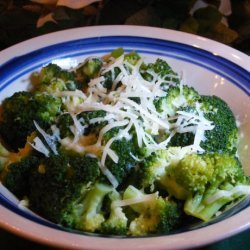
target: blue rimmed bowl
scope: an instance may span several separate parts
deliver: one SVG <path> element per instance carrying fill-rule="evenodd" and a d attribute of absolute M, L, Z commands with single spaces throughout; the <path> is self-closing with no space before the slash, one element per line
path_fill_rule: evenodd
<path fill-rule="evenodd" d="M 127 51 L 136 50 L 144 57 L 145 61 L 152 61 L 159 57 L 167 60 L 174 70 L 183 75 L 186 84 L 193 86 L 202 94 L 210 95 L 214 94 L 223 98 L 230 106 L 240 122 L 241 138 L 239 153 L 246 173 L 250 175 L 250 117 L 250 58 L 246 55 L 229 47 L 201 37 L 179 32 L 164 29 L 130 26 L 99 26 L 93 27 L 81 28 L 58 32 L 32 39 L 0 52 L 0 101 L 17 91 L 24 90 L 29 87 L 29 80 L 31 73 L 38 70 L 43 66 L 51 62 L 55 63 L 64 68 L 68 69 L 75 66 L 89 56 L 99 56 L 107 53 L 118 47 L 122 47 Z M 250 227 L 250 209 L 248 205 L 248 199 L 241 202 L 221 216 L 207 224 L 192 225 L 182 229 L 170 235 L 163 236 L 128 238 L 108 237 L 86 234 L 68 230 L 50 222 L 42 218 L 20 205 L 18 200 L 0 184 L 0 226 L 18 235 L 49 245 L 66 249 L 100 249 L 104 250 L 127 249 L 179 249 L 196 247 L 217 241 L 242 231 Z"/>

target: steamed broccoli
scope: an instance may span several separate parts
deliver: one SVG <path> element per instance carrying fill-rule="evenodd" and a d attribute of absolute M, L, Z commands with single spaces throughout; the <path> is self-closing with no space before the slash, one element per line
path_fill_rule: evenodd
<path fill-rule="evenodd" d="M 132 65 L 136 65 L 136 64 L 141 58 L 139 54 L 137 52 L 133 51 L 125 54 L 124 53 L 124 58 L 125 62 L 127 62 Z"/>
<path fill-rule="evenodd" d="M 103 62 L 101 59 L 97 58 L 90 58 L 88 59 L 76 69 L 76 75 L 77 79 L 85 85 L 92 79 L 96 77 L 100 74 L 101 67 L 103 66 Z"/>
<path fill-rule="evenodd" d="M 119 158 L 118 162 L 117 163 L 115 162 L 108 156 L 106 160 L 105 164 L 117 180 L 119 184 L 122 184 L 129 176 L 132 172 L 133 168 L 136 166 L 137 162 L 136 157 L 138 150 L 138 146 L 136 141 L 132 132 L 131 133 L 131 137 L 133 138 L 124 138 L 126 137 L 119 138 L 112 143 L 110 148 L 114 151 Z M 119 128 L 115 128 L 107 132 L 104 136 L 105 144 L 112 138 L 116 136 L 117 136 L 118 132 L 119 132 Z"/>
<path fill-rule="evenodd" d="M 56 125 L 59 130 L 60 134 L 60 138 L 62 139 L 66 137 L 73 137 L 73 133 L 70 128 L 73 126 L 74 122 L 72 117 L 69 113 L 65 113 L 61 115 L 56 119 Z"/>
<path fill-rule="evenodd" d="M 147 235 L 153 233 L 162 233 L 160 234 L 168 233 L 179 225 L 181 221 L 182 213 L 181 206 L 174 201 L 167 198 L 164 198 L 158 195 L 158 193 L 153 193 L 155 194 L 150 194 L 150 199 L 148 199 L 143 202 L 130 205 L 133 210 L 137 213 L 137 217 L 130 223 L 129 228 L 129 233 L 133 235 Z M 145 197 L 145 193 L 137 189 L 133 186 L 128 186 L 124 193 L 124 199 L 134 199 L 141 198 Z"/>
<path fill-rule="evenodd" d="M 175 84 L 173 85 L 178 85 L 180 81 L 178 75 L 174 72 L 170 66 L 165 60 L 161 59 L 157 59 L 154 63 L 144 64 L 141 66 L 140 71 L 144 79 L 149 80 L 147 81 L 152 81 L 154 73 L 155 74 L 156 74 L 162 78 L 164 80 L 161 86 L 163 89 L 167 89 L 170 85 Z"/>
<path fill-rule="evenodd" d="M 16 153 L 8 151 L 1 143 L 0 146 L 0 178 L 3 184 L 12 192 L 19 198 L 21 198 L 28 193 L 28 182 L 26 181 L 29 177 L 30 170 L 38 163 L 38 154 L 35 153 L 29 143 L 32 137 L 29 137 L 27 142 L 24 148 L 19 149 Z"/>
<path fill-rule="evenodd" d="M 81 119 L 81 123 L 86 126 L 84 133 L 86 135 L 90 134 L 94 134 L 98 135 L 100 131 L 100 129 L 104 127 L 107 123 L 106 121 L 95 121 L 95 119 L 100 119 L 104 118 L 107 114 L 107 112 L 102 110 L 97 110 L 99 111 L 93 111 L 81 112 L 77 117 L 80 121 Z"/>
<path fill-rule="evenodd" d="M 123 55 L 124 55 L 124 57 L 125 61 L 132 65 L 135 65 L 140 58 L 139 54 L 135 52 L 131 52 L 126 54 L 122 48 L 118 48 L 110 53 L 110 55 L 107 55 L 106 58 L 100 59 L 102 58 L 91 58 L 87 59 L 84 63 L 77 68 L 76 72 L 76 76 L 79 81 L 83 83 L 87 86 L 90 80 L 101 75 L 102 73 L 102 68 L 104 64 L 105 63 L 109 63 L 112 57 L 113 58 L 118 58 Z M 116 66 L 113 71 L 110 70 L 104 73 L 103 75 L 105 79 L 103 83 L 104 87 L 110 90 L 112 87 L 113 82 L 120 72 L 120 69 Z M 129 66 L 126 65 L 128 71 L 129 70 L 130 70 Z"/>
<path fill-rule="evenodd" d="M 107 209 L 109 212 L 108 218 L 103 222 L 101 231 L 106 234 L 113 235 L 126 235 L 127 233 L 128 218 L 124 211 L 122 207 L 113 205 L 113 202 L 122 200 L 121 199 L 121 195 L 117 191 L 113 191 L 108 195 L 110 202 L 110 203 Z"/>
<path fill-rule="evenodd" d="M 204 117 L 210 121 L 212 121 L 215 127 L 211 130 L 205 132 L 205 136 L 206 140 L 201 142 L 201 147 L 208 152 L 222 152 L 235 153 L 236 151 L 238 140 L 238 130 L 235 118 L 233 113 L 225 101 L 220 98 L 216 96 L 201 96 L 201 109 L 204 113 Z"/>
<path fill-rule="evenodd" d="M 100 173 L 99 167 L 97 159 L 89 156 L 84 156 L 77 154 L 71 154 L 63 152 L 60 152 L 60 154 L 52 156 L 41 161 L 38 167 L 32 171 L 29 181 L 30 183 L 30 196 L 29 196 L 31 208 L 52 221 L 73 228 L 83 228 L 89 231 L 94 231 L 97 229 L 94 224 L 99 225 L 102 221 L 101 217 L 98 215 L 95 222 L 94 217 L 101 205 L 102 199 L 105 194 L 104 185 L 97 183 Z M 112 190 L 110 186 L 107 190 Z M 92 229 L 90 225 L 94 226 Z"/>
<path fill-rule="evenodd" d="M 0 134 L 2 138 L 5 142 L 11 149 L 16 150 L 24 146 L 26 142 L 27 137 L 35 130 L 34 121 L 35 121 L 42 127 L 46 129 L 54 122 L 57 116 L 61 111 L 61 99 L 53 96 L 46 93 L 36 93 L 26 92 L 18 92 L 11 96 L 5 99 L 2 104 L 2 111 L 0 123 Z"/>
<path fill-rule="evenodd" d="M 105 184 L 100 183 L 96 183 L 88 192 L 84 198 L 82 202 L 83 204 L 83 209 L 78 223 L 76 226 L 76 228 L 87 231 L 91 232 L 100 231 L 102 228 L 102 224 L 105 220 L 103 213 L 101 209 L 104 197 L 114 189 L 110 186 Z"/>
<path fill-rule="evenodd" d="M 160 181 L 170 194 L 174 196 L 178 199 L 185 200 L 184 211 L 188 214 L 206 221 L 212 217 L 225 205 L 236 200 L 246 194 L 240 188 L 236 193 L 232 192 L 229 196 L 219 196 L 218 194 L 222 191 L 228 191 L 232 190 L 236 187 L 245 186 L 247 185 L 247 180 L 242 167 L 238 159 L 234 156 L 227 154 L 221 154 L 217 153 L 213 154 L 207 154 L 202 155 L 194 154 L 188 155 L 178 162 L 172 164 L 166 168 L 166 173 Z M 212 197 L 217 197 L 211 201 L 207 201 Z"/>
<path fill-rule="evenodd" d="M 250 192 L 250 178 L 245 176 L 237 155 L 238 130 L 234 116 L 227 104 L 216 96 L 202 96 L 193 88 L 182 84 L 182 81 L 165 60 L 159 59 L 151 63 L 145 63 L 137 52 L 126 52 L 120 47 L 107 55 L 100 58 L 89 58 L 75 69 L 65 70 L 52 63 L 42 68 L 40 72 L 34 75 L 34 88 L 27 92 L 19 92 L 3 100 L 1 107 L 0 128 L 0 164 L 0 174 L 1 182 L 20 199 L 26 198 L 30 208 L 43 217 L 53 222 L 69 228 L 94 233 L 102 233 L 108 235 L 139 236 L 155 234 L 167 234 L 186 223 L 185 218 L 207 221 L 242 199 Z"/>
<path fill-rule="evenodd" d="M 98 121 L 98 118 L 102 119 L 103 118 L 108 114 L 106 112 L 102 110 L 97 110 L 99 111 L 88 111 L 79 113 L 76 117 L 82 126 L 86 126 L 83 132 L 84 135 L 95 134 L 97 138 L 100 131 L 100 129 L 108 122 L 104 121 Z M 68 113 L 63 113 L 57 118 L 55 123 L 59 130 L 61 139 L 67 137 L 71 137 L 73 136 L 72 127 L 74 124 L 74 122 L 72 117 L 73 116 Z M 96 121 L 94 120 L 97 119 Z"/>
<path fill-rule="evenodd" d="M 38 76 L 38 82 L 36 86 L 35 86 L 38 91 L 44 91 L 50 93 L 55 93 L 55 92 L 68 90 L 72 91 L 78 89 L 80 86 L 78 82 L 77 82 L 73 73 L 73 72 L 68 71 L 61 68 L 57 65 L 51 63 L 46 66 L 42 68 Z"/>
<path fill-rule="evenodd" d="M 139 54 L 137 52 L 133 51 L 129 53 L 124 53 L 123 49 L 122 51 L 114 51 L 111 53 L 111 57 L 114 55 L 120 57 L 123 55 L 124 57 L 124 63 L 125 61 L 124 67 L 127 72 L 129 72 L 132 70 L 130 65 L 134 66 L 139 60 L 140 58 Z M 112 89 L 114 80 L 115 80 L 121 71 L 122 70 L 118 67 L 114 67 L 114 69 L 106 72 L 103 75 L 105 79 L 103 86 L 109 90 L 111 90 Z M 119 83 L 115 85 L 119 87 Z"/>
<path fill-rule="evenodd" d="M 158 112 L 163 113 L 166 117 L 169 116 L 174 116 L 178 110 L 179 110 L 184 107 L 195 107 L 196 102 L 200 99 L 200 95 L 198 93 L 194 88 L 185 85 L 183 86 L 180 85 L 176 86 L 170 86 L 165 97 L 160 98 L 155 101 L 155 105 Z"/>
<path fill-rule="evenodd" d="M 19 198 L 23 199 L 22 198 L 29 193 L 29 186 L 27 181 L 25 181 L 29 179 L 30 172 L 39 162 L 39 158 L 35 156 L 31 155 L 21 159 L 18 161 L 9 164 L 4 175 L 4 177 L 2 180 L 3 184 L 14 194 Z"/>
<path fill-rule="evenodd" d="M 165 150 L 159 150 L 154 152 L 149 156 L 139 163 L 139 166 L 136 174 L 140 177 L 138 178 L 139 182 L 139 186 L 143 188 L 149 188 L 154 191 L 154 187 L 162 176 L 166 175 L 165 174 L 165 168 L 174 163 L 175 162 L 177 162 L 184 157 L 184 155 L 189 152 L 185 148 L 177 147 L 170 147 Z"/>

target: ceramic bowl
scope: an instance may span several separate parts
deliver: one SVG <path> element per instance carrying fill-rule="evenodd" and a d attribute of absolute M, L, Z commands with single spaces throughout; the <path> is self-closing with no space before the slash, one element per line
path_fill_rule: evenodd
<path fill-rule="evenodd" d="M 135 50 L 141 54 L 146 61 L 152 61 L 159 57 L 167 60 L 174 70 L 183 75 L 186 84 L 193 86 L 202 94 L 219 96 L 227 102 L 240 122 L 241 138 L 239 152 L 246 173 L 250 174 L 250 116 L 250 60 L 248 56 L 229 47 L 208 39 L 197 36 L 175 31 L 155 28 L 131 26 L 98 26 L 94 27 L 79 28 L 53 33 L 26 41 L 0 52 L 0 101 L 17 91 L 28 89 L 30 74 L 48 63 L 53 62 L 66 69 L 74 67 L 86 57 L 103 55 L 118 47 L 122 47 L 127 51 Z M 136 237 L 130 238 L 106 237 L 81 233 L 67 230 L 40 217 L 19 205 L 19 201 L 0 184 L 0 226 L 13 233 L 41 243 L 66 249 L 76 249 L 125 250 L 140 249 L 149 250 L 193 248 L 214 242 L 238 233 L 250 227 L 250 209 L 248 205 L 248 199 L 240 203 L 235 207 L 216 219 L 206 224 L 193 225 L 169 235 L 149 237 Z"/>

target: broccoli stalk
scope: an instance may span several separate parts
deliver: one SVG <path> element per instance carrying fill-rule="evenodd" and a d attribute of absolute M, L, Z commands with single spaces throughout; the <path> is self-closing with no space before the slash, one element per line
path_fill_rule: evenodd
<path fill-rule="evenodd" d="M 110 201 L 109 210 L 110 212 L 108 217 L 104 222 L 102 225 L 102 229 L 101 231 L 106 234 L 113 235 L 126 235 L 127 233 L 127 227 L 128 219 L 125 213 L 124 212 L 122 207 L 114 205 L 115 200 L 116 201 L 120 201 L 121 200 L 121 196 L 118 191 L 114 191 L 108 195 Z"/>
<path fill-rule="evenodd" d="M 101 229 L 102 225 L 102 224 L 105 220 L 104 216 L 101 211 L 101 208 L 104 197 L 114 189 L 110 186 L 100 183 L 96 183 L 88 192 L 82 202 L 83 202 L 83 211 L 78 223 L 77 228 L 91 232 L 94 232 Z"/>
<path fill-rule="evenodd" d="M 136 218 L 132 220 L 129 226 L 129 233 L 132 235 L 147 235 L 153 233 L 168 233 L 176 227 L 180 223 L 182 214 L 180 206 L 174 201 L 167 198 L 163 198 L 157 193 L 147 195 L 147 199 L 143 201 L 143 197 L 146 197 L 145 193 L 139 190 L 132 186 L 128 186 L 124 193 L 124 199 L 140 199 L 141 202 L 129 206 L 137 213 Z"/>

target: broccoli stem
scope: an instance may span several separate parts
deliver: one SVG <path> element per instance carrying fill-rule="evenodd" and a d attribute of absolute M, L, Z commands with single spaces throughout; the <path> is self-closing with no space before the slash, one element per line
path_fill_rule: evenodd
<path fill-rule="evenodd" d="M 105 196 L 113 190 L 114 189 L 110 186 L 100 183 L 96 183 L 92 189 L 88 192 L 83 202 L 83 207 L 84 205 L 82 218 L 80 220 L 80 226 L 79 224 L 80 229 L 87 230 L 85 231 L 93 232 L 101 228 L 101 224 L 105 221 L 103 214 L 100 212 L 101 210 L 102 203 Z"/>

